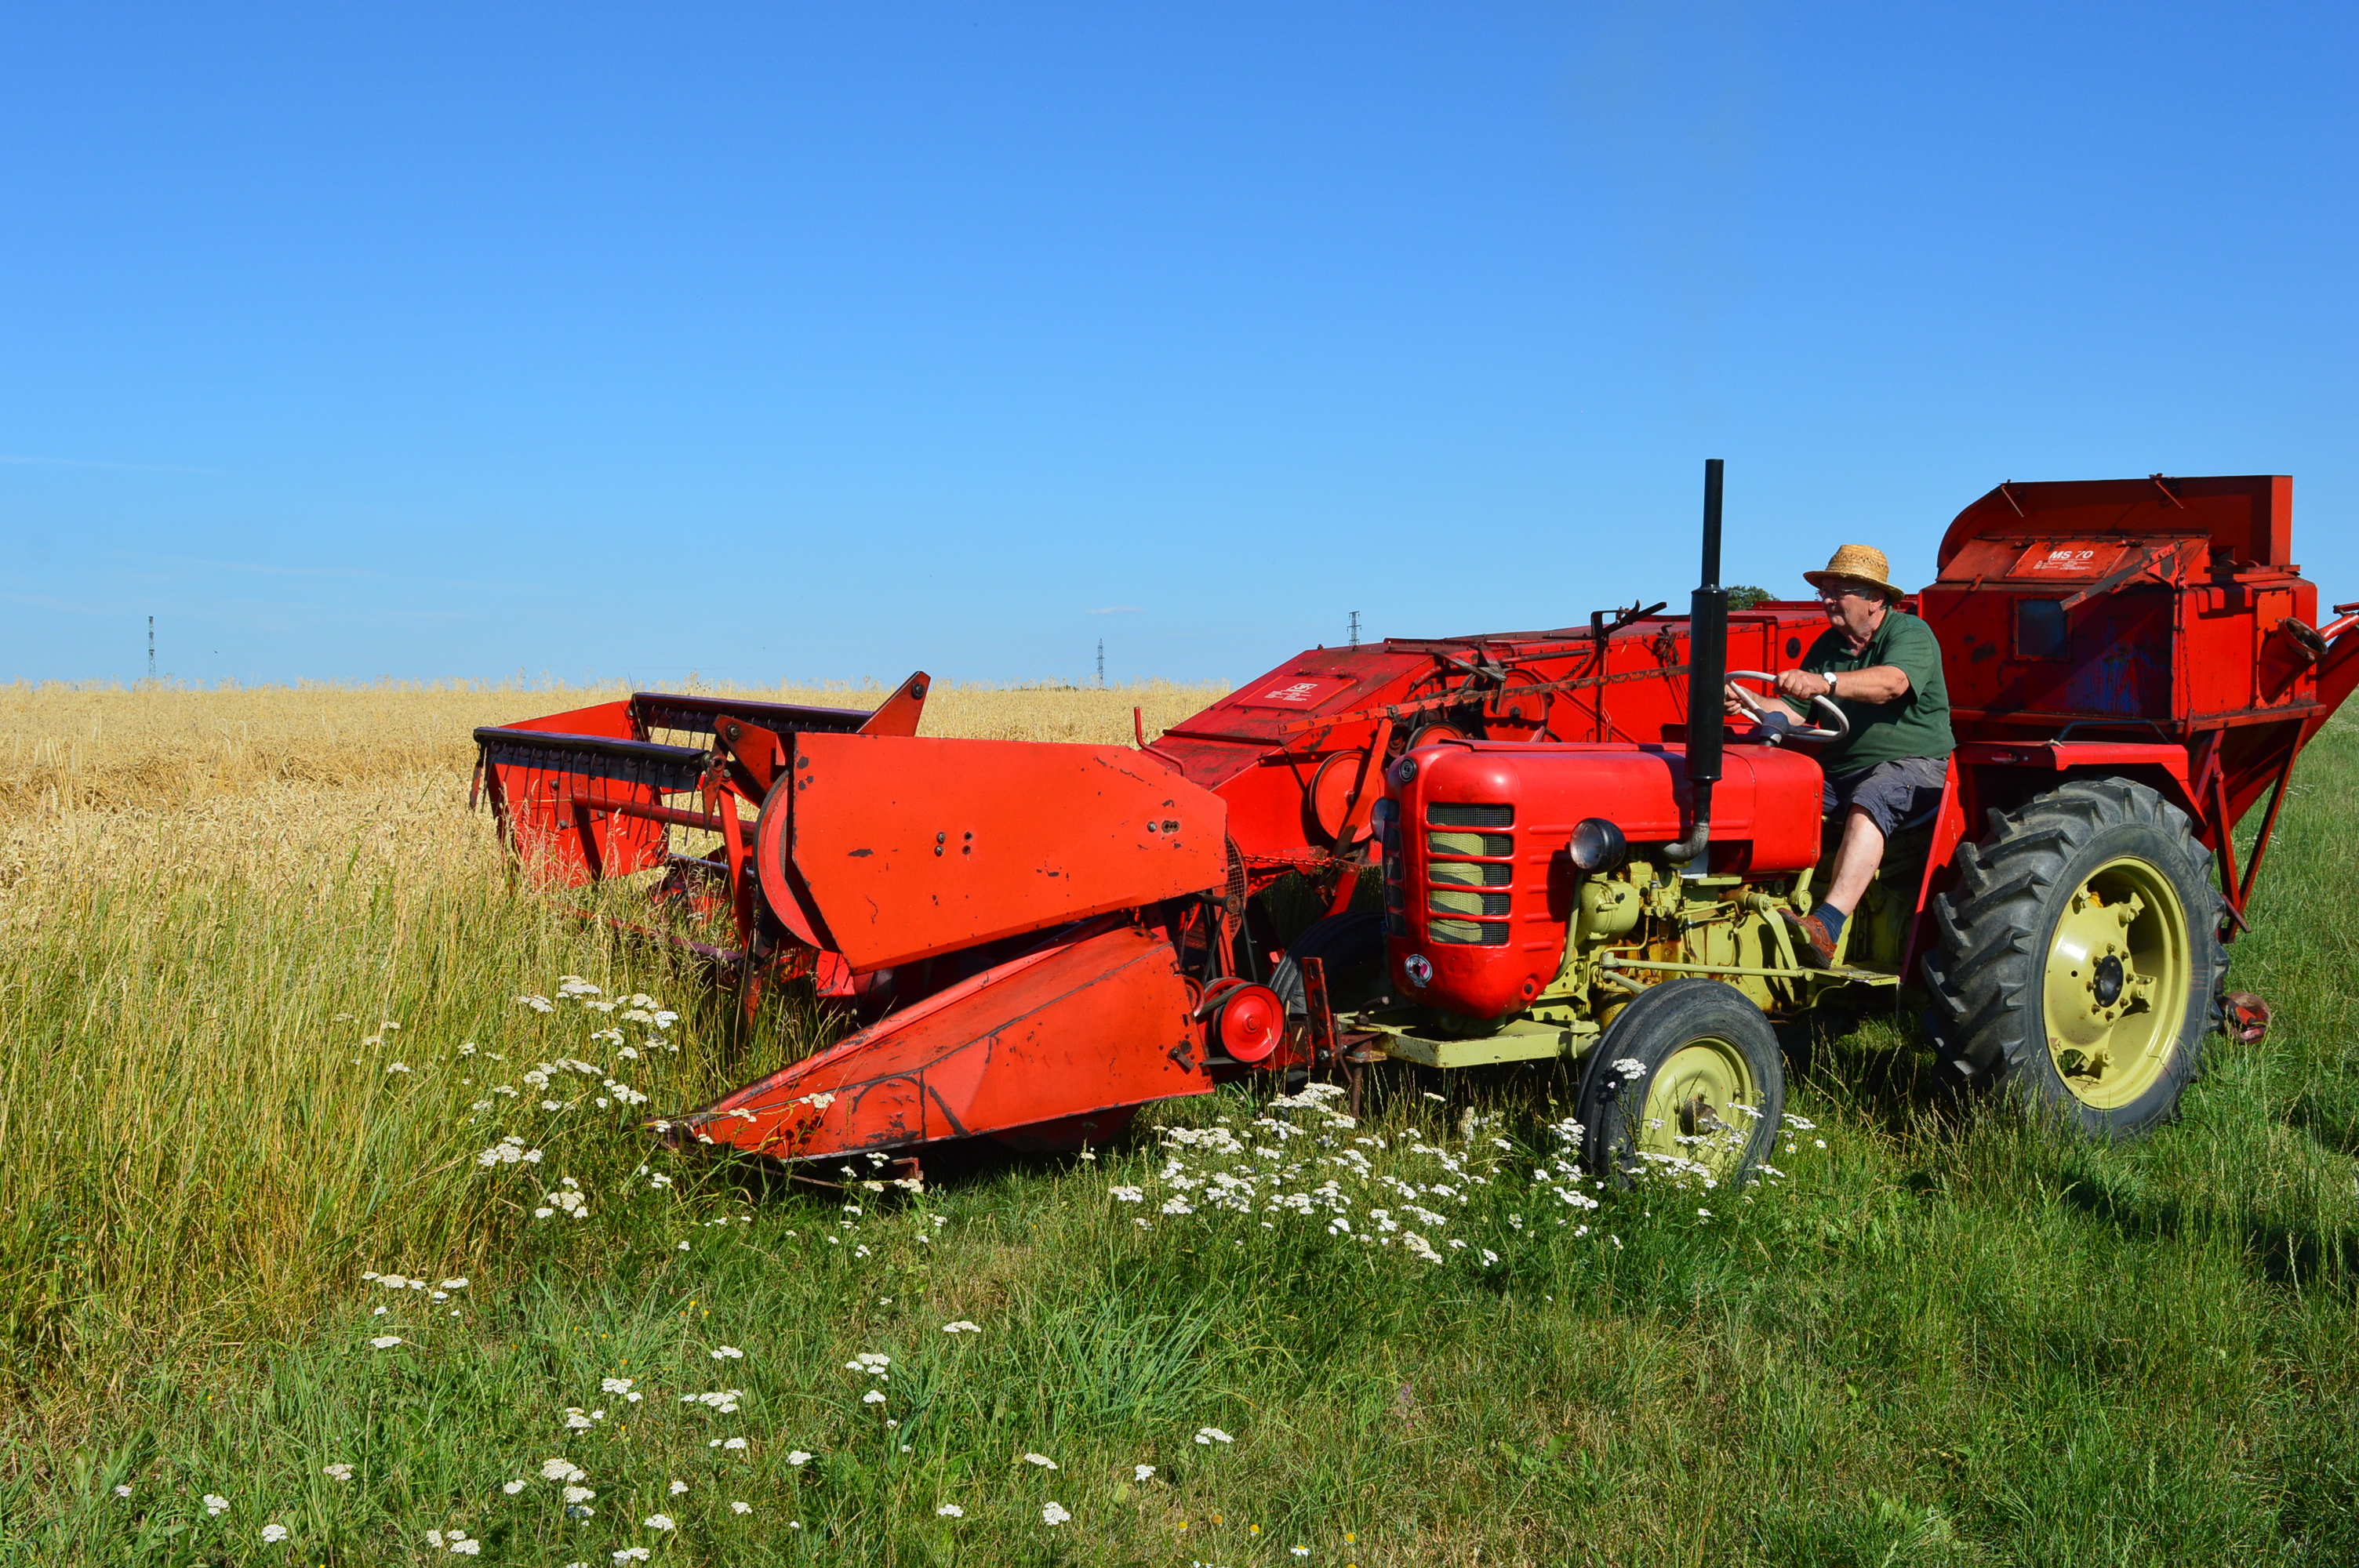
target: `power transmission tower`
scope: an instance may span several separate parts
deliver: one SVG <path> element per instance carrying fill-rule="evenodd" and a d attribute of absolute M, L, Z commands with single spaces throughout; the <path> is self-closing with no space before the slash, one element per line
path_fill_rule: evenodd
<path fill-rule="evenodd" d="M 1350 612 L 1349 639 L 1349 645 L 1354 647 L 1360 645 L 1360 613 L 1355 610 Z"/>
<path fill-rule="evenodd" d="M 1104 684 L 1104 651 L 1103 641 L 1101 637 L 1097 642 L 1096 661 L 1096 684 L 1102 688 Z"/>
<path fill-rule="evenodd" d="M 155 622 L 152 615 L 147 618 L 147 678 L 151 685 L 157 681 L 157 660 L 155 640 Z"/>

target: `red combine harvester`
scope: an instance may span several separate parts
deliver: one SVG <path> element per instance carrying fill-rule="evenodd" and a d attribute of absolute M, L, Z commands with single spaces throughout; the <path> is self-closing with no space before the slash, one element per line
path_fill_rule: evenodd
<path fill-rule="evenodd" d="M 658 900 L 734 920 L 735 944 L 700 947 L 746 984 L 804 978 L 858 1010 L 859 1033 L 658 1130 L 795 1162 L 890 1152 L 979 1134 L 1039 1149 L 1107 1139 L 1143 1105 L 1259 1068 L 1357 1076 L 1386 1057 L 1447 1069 L 1518 1061 L 1581 1062 L 1581 1119 L 1599 1171 L 1679 1161 L 1741 1177 L 1771 1146 L 1784 1081 L 1772 1024 L 1822 1006 L 1919 1003 L 1946 1063 L 1969 1080 L 2004 1084 L 2100 1135 L 2135 1131 L 2171 1113 L 2213 1025 L 2257 1030 L 2257 1005 L 2225 992 L 2226 965 L 2298 754 L 2359 680 L 2358 605 L 2325 622 L 2290 556 L 2291 481 L 2273 476 L 2001 485 L 1958 514 L 1940 546 L 1940 579 L 1908 602 L 1940 635 L 1959 742 L 1936 815 L 1897 834 L 1829 968 L 1799 963 L 1783 910 L 1807 911 L 1826 872 L 1817 762 L 1763 732 L 1729 733 L 1721 692 L 1795 667 L 1827 620 L 1810 602 L 1731 609 L 1719 578 L 1719 464 L 1708 465 L 1703 581 L 1686 617 L 1638 606 L 1571 628 L 1310 651 L 1136 748 L 922 738 L 923 673 L 870 713 L 657 693 L 478 732 L 480 786 L 521 861 L 560 884 L 644 875 Z M 2248 862 L 2239 869 L 2231 830 L 2265 792 L 2270 803 Z M 1308 893 L 1326 914 L 1293 932 L 1279 918 Z M 1359 881 L 1381 873 L 1381 909 L 1354 908 Z"/>

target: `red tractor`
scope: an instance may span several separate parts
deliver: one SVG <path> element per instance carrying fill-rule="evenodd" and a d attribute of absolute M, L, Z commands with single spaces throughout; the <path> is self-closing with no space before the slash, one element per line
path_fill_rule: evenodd
<path fill-rule="evenodd" d="M 1741 1176 L 1768 1151 L 1782 1111 L 1783 1071 L 1772 1024 L 1823 1007 L 1916 1006 L 1962 1079 L 2004 1085 L 2102 1136 L 2139 1130 L 2172 1112 L 2214 1024 L 2256 1031 L 2259 1004 L 2225 992 L 2226 964 L 2298 753 L 2359 680 L 2354 605 L 2321 625 L 2314 589 L 2289 559 L 2291 481 L 2275 476 L 2002 485 L 1958 514 L 1940 545 L 1939 580 L 1907 602 L 1939 634 L 1959 741 L 1936 812 L 1897 833 L 1830 968 L 1800 962 L 1784 910 L 1806 911 L 1825 873 L 1820 769 L 1803 746 L 1723 720 L 1723 682 L 1758 685 L 1794 666 L 1827 622 L 1816 604 L 1774 601 L 1732 611 L 1719 583 L 1718 464 L 1708 469 L 1703 580 L 1685 618 L 1638 605 L 1573 628 L 1310 651 L 1136 749 L 919 738 L 923 674 L 873 713 L 656 694 L 478 732 L 480 781 L 515 851 L 559 882 L 643 876 L 660 899 L 727 916 L 736 939 L 698 948 L 746 983 L 806 977 L 867 1022 L 847 1039 L 658 1130 L 797 1162 L 984 1135 L 1033 1148 L 1104 1140 L 1143 1105 L 1258 1069 L 1343 1074 L 1393 1057 L 1437 1069 L 1552 1059 L 1577 1064 L 1589 1157 L 1602 1173 L 1659 1161 Z M 2266 792 L 2268 812 L 2241 871 L 2231 830 Z M 1368 869 L 1381 870 L 1380 899 L 1354 897 Z"/>

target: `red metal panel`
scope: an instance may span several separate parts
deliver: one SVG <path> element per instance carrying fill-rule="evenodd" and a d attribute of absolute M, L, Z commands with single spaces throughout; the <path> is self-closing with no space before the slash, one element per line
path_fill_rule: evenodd
<path fill-rule="evenodd" d="M 2035 767 L 2058 772 L 2080 768 L 2156 767 L 2171 776 L 2183 791 L 2190 788 L 2187 752 L 2179 744 L 2101 741 L 2038 741 L 2019 743 L 2001 742 L 1969 743 L 1959 748 L 1955 757 L 1962 766 Z"/>
<path fill-rule="evenodd" d="M 878 707 L 860 727 L 860 733 L 874 735 L 915 736 L 918 731 L 926 698 L 930 688 L 930 677 L 922 670 L 915 673 Z"/>
<path fill-rule="evenodd" d="M 539 718 L 509 722 L 501 728 L 533 731 L 596 736 L 618 739 L 644 739 L 635 729 L 628 701 L 617 700 Z"/>
<path fill-rule="evenodd" d="M 643 813 L 661 805 L 658 791 L 622 779 L 586 776 L 560 767 L 533 765 L 530 761 L 495 760 L 487 752 L 484 764 L 500 827 L 519 861 L 539 879 L 563 886 L 578 886 L 609 876 L 631 874 L 661 864 L 668 843 L 663 823 Z M 600 741 L 637 740 L 628 702 L 615 701 L 497 727 L 537 735 L 589 737 Z M 641 809 L 642 815 L 626 816 L 581 805 L 584 797 L 623 801 Z"/>
<path fill-rule="evenodd" d="M 1196 1032 L 1170 944 L 1157 934 L 1125 925 L 997 967 L 886 1019 L 826 1052 L 784 1069 L 683 1119 L 684 1128 L 707 1139 L 783 1159 L 809 1159 L 996 1131 L 1212 1089 L 1196 1057 Z"/>
<path fill-rule="evenodd" d="M 1961 513 L 1943 541 L 1941 579 L 1921 595 L 1925 616 L 1942 643 L 1955 727 L 1962 740 L 2030 738 L 2072 729 L 2191 741 L 2201 730 L 2302 714 L 2313 699 L 2314 679 L 2305 651 L 2277 630 L 2288 616 L 2315 624 L 2315 592 L 2289 562 L 2290 481 L 2272 475 L 2208 479 L 2154 479 L 2002 486 Z"/>
<path fill-rule="evenodd" d="M 1899 972 L 1903 977 L 1914 977 L 1918 958 L 1938 939 L 1937 925 L 1930 912 L 1930 898 L 1951 880 L 1958 848 L 1965 837 L 1968 821 L 1960 756 L 1954 753 L 1945 766 L 1943 790 L 1936 813 Z"/>
<path fill-rule="evenodd" d="M 1952 562 L 1971 540 L 1987 538 L 2086 537 L 2201 532 L 2239 565 L 2290 568 L 2291 480 L 2287 476 L 2159 477 L 2146 479 L 2002 484 L 1962 511 L 1947 530 L 1938 556 L 1942 577 L 1951 579 Z"/>
<path fill-rule="evenodd" d="M 802 735 L 795 738 L 789 856 L 836 946 L 856 971 L 902 964 L 1003 936 L 1217 887 L 1227 876 L 1223 802 L 1126 747 L 855 735 Z"/>

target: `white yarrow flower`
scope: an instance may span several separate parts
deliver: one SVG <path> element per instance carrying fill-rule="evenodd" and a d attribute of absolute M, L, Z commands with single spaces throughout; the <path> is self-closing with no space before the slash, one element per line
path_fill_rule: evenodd
<path fill-rule="evenodd" d="M 1047 1456 L 1035 1453 L 1027 1453 L 1023 1456 L 1027 1462 L 1049 1470 L 1059 1469 L 1057 1463 Z"/>
<path fill-rule="evenodd" d="M 274 1544 L 283 1542 L 288 1539 L 288 1528 L 277 1522 L 264 1525 L 260 1533 L 262 1541 L 266 1544 Z"/>
<path fill-rule="evenodd" d="M 944 1503 L 936 1509 L 938 1516 L 948 1518 L 962 1518 L 964 1511 L 962 1507 L 953 1503 Z"/>
<path fill-rule="evenodd" d="M 661 1532 L 673 1531 L 676 1528 L 675 1521 L 668 1516 L 659 1513 L 650 1515 L 643 1521 L 645 1528 Z"/>
<path fill-rule="evenodd" d="M 810 1453 L 799 1450 L 792 1450 L 787 1457 L 789 1466 L 800 1467 L 808 1464 L 815 1456 Z"/>
<path fill-rule="evenodd" d="M 404 1340 L 400 1336 L 388 1335 L 374 1337 L 369 1342 L 372 1347 L 378 1350 L 383 1350 L 403 1344 Z"/>
<path fill-rule="evenodd" d="M 229 1502 L 227 1498 L 219 1495 L 208 1493 L 202 1496 L 201 1501 L 209 1516 L 217 1516 L 228 1509 Z"/>
<path fill-rule="evenodd" d="M 323 1466 L 322 1474 L 332 1479 L 342 1482 L 351 1480 L 354 1468 L 352 1464 L 341 1463 L 332 1463 Z"/>
<path fill-rule="evenodd" d="M 1208 1445 L 1213 1443 L 1229 1444 L 1234 1442 L 1232 1434 L 1214 1427 L 1207 1426 L 1199 1429 L 1194 1437 L 1196 1444 Z"/>
<path fill-rule="evenodd" d="M 1135 1466 L 1135 1481 L 1143 1483 L 1151 1479 L 1158 1473 L 1155 1465 L 1140 1464 Z"/>
<path fill-rule="evenodd" d="M 1044 1524 L 1052 1527 L 1067 1521 L 1071 1518 L 1070 1512 L 1055 1501 L 1049 1501 L 1041 1509 L 1041 1517 Z"/>

